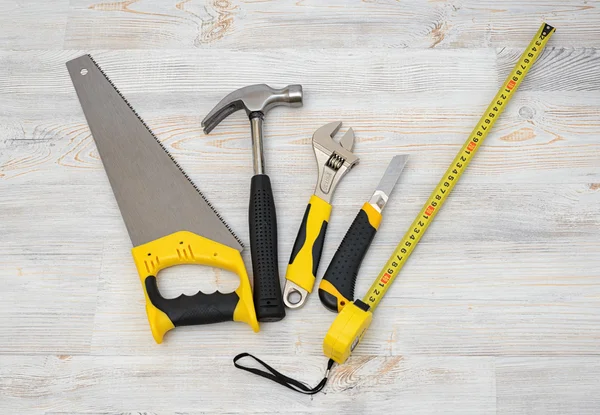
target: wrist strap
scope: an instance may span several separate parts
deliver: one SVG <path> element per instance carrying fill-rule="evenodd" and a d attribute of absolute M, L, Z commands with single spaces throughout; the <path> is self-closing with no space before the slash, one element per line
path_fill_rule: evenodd
<path fill-rule="evenodd" d="M 328 362 L 324 378 L 320 381 L 318 385 L 313 388 L 304 383 L 284 375 L 260 359 L 248 353 L 241 353 L 234 357 L 233 362 L 235 367 L 273 381 L 292 390 L 303 394 L 312 395 L 321 391 L 326 385 L 331 368 L 335 362 L 330 358 Z M 260 369 L 243 366 L 236 362 L 245 357 L 250 357 L 267 369 L 268 372 Z"/>

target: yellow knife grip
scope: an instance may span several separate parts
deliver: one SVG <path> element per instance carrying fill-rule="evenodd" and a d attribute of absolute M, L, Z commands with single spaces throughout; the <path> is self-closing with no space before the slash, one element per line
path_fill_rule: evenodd
<path fill-rule="evenodd" d="M 259 331 L 249 280 L 240 252 L 235 249 L 187 231 L 180 231 L 131 249 L 145 295 L 147 316 L 155 341 L 160 344 L 166 332 L 177 326 L 214 323 L 224 321 L 238 321 L 248 323 L 255 332 Z M 159 271 L 165 268 L 181 264 L 199 264 L 231 271 L 240 277 L 240 286 L 232 293 L 225 294 L 218 292 L 211 294 L 204 294 L 200 292 L 193 296 L 182 295 L 173 299 L 164 299 L 157 290 L 156 277 Z"/>
<path fill-rule="evenodd" d="M 286 279 L 293 282 L 307 291 L 312 292 L 321 255 L 328 222 L 331 212 L 332 206 L 317 196 L 313 195 L 310 200 L 297 236 L 286 272 Z"/>

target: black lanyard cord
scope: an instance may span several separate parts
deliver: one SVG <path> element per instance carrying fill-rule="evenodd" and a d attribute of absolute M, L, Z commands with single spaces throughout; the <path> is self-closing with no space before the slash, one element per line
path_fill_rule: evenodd
<path fill-rule="evenodd" d="M 303 394 L 312 395 L 321 391 L 326 385 L 330 371 L 335 362 L 331 359 L 329 359 L 326 372 L 324 378 L 320 381 L 318 385 L 313 388 L 304 383 L 284 375 L 260 359 L 248 353 L 241 353 L 234 357 L 233 362 L 235 367 L 273 381 L 292 390 Z M 243 366 L 236 362 L 245 357 L 250 357 L 267 369 L 267 372 L 260 369 Z"/>

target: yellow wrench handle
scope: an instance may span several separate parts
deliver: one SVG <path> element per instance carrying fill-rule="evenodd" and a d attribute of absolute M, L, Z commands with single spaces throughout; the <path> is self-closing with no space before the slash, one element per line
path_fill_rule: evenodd
<path fill-rule="evenodd" d="M 313 288 L 322 251 L 329 218 L 331 213 L 332 206 L 328 203 L 317 196 L 313 195 L 310 200 L 306 210 L 297 236 L 295 241 L 286 274 L 286 279 L 296 284 L 310 293 Z"/>
<path fill-rule="evenodd" d="M 177 326 L 214 323 L 225 321 L 239 321 L 248 323 L 255 332 L 259 331 L 249 279 L 240 252 L 235 249 L 187 231 L 179 231 L 142 245 L 133 248 L 132 253 L 145 295 L 147 315 L 154 339 L 158 344 L 162 343 L 165 333 Z M 236 273 L 240 279 L 240 285 L 234 292 L 225 294 L 218 292 L 211 294 L 198 293 L 192 296 L 182 295 L 173 299 L 165 299 L 158 290 L 156 278 L 159 271 L 165 268 L 181 264 L 199 264 L 224 269 Z"/>

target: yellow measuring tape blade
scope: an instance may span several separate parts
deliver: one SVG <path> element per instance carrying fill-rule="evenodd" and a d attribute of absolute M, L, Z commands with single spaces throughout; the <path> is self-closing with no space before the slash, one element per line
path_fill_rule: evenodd
<path fill-rule="evenodd" d="M 437 186 L 408 230 L 394 252 L 365 296 L 362 301 L 368 305 L 371 311 L 377 306 L 438 212 L 488 134 L 497 119 L 504 109 L 530 68 L 538 57 L 555 29 L 544 22 L 533 39 L 477 124 L 470 136 L 454 159 Z"/>
<path fill-rule="evenodd" d="M 372 312 L 377 306 L 440 209 L 498 118 L 517 89 L 530 68 L 539 56 L 555 29 L 551 26 L 544 23 L 541 27 L 488 107 L 471 134 L 430 196 L 423 208 L 410 227 L 362 301 L 357 301 L 347 304 L 333 322 L 325 337 L 323 344 L 324 354 L 338 363 L 342 363 L 347 359 L 366 331 L 372 321 Z"/>

